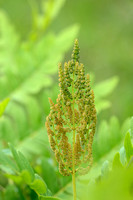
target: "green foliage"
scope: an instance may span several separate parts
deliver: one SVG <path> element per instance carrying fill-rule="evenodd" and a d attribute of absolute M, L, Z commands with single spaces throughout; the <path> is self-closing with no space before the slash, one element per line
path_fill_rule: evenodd
<path fill-rule="evenodd" d="M 107 177 L 107 176 L 109 172 L 109 161 L 106 160 L 103 164 L 101 168 L 101 177 Z"/>
<path fill-rule="evenodd" d="M 9 101 L 9 98 L 5 99 L 4 101 L 0 102 L 0 117 L 1 117 Z"/>
<path fill-rule="evenodd" d="M 125 155 L 127 160 L 125 165 L 122 164 L 120 159 L 121 155 L 119 152 L 116 153 L 113 160 L 112 166 L 112 170 L 106 177 L 106 178 L 97 183 L 96 184 L 93 188 L 94 189 L 90 188 L 89 194 L 88 194 L 91 199 L 96 199 L 97 197 L 100 199 L 107 199 L 105 198 L 112 199 L 129 199 L 129 200 L 133 198 L 133 194 L 132 181 L 133 179 L 132 174 L 133 166 L 130 164 L 132 163 L 130 159 L 133 155 L 132 147 L 132 143 L 129 132 L 127 132 L 124 141 L 124 146 L 126 153 Z M 106 173 L 106 169 L 105 167 L 105 171 Z"/>
<path fill-rule="evenodd" d="M 63 59 L 66 52 L 71 46 L 74 39 L 77 36 L 78 28 L 77 24 L 55 34 L 47 29 L 51 22 L 56 17 L 65 0 L 50 0 L 48 1 L 42 1 L 43 5 L 38 10 L 31 0 L 31 4 L 33 17 L 33 26 L 28 36 L 23 40 L 6 14 L 0 9 L 0 101 L 0 116 L 3 115 L 0 119 L 0 199 L 5 200 L 25 200 L 52 199 L 58 200 L 60 198 L 68 200 L 72 198 L 72 187 L 71 178 L 67 177 L 62 177 L 58 172 L 58 165 L 55 160 L 53 153 L 50 149 L 46 131 L 44 127 L 45 119 L 49 112 L 49 104 L 47 100 L 49 96 L 55 101 L 57 97 L 58 91 L 56 76 L 58 62 Z M 114 199 L 115 187 L 119 189 L 119 193 L 117 199 L 122 198 L 130 199 L 129 188 L 132 188 L 132 174 L 133 152 L 132 148 L 133 126 L 133 117 L 130 123 L 127 119 L 121 127 L 117 117 L 111 117 L 109 122 L 103 121 L 98 123 L 97 132 L 94 139 L 93 149 L 94 165 L 87 176 L 77 177 L 77 185 L 78 197 L 85 200 L 97 198 L 96 193 L 99 199 Z M 113 77 L 93 85 L 95 96 L 98 115 L 102 111 L 106 109 L 111 105 L 111 101 L 106 98 L 112 93 L 118 82 L 118 77 Z M 127 130 L 131 124 L 131 128 L 125 136 Z M 122 144 L 125 135 L 124 147 Z M 7 143 L 10 142 L 10 151 Z M 18 147 L 16 152 L 14 146 Z M 8 103 L 10 97 L 10 103 Z"/>
<path fill-rule="evenodd" d="M 52 154 L 48 147 L 47 135 L 42 128 L 44 125 L 45 117 L 49 111 L 47 99 L 50 93 L 55 97 L 56 90 L 52 89 L 55 79 L 54 75 L 56 74 L 58 62 L 63 59 L 65 53 L 70 47 L 78 31 L 78 26 L 75 25 L 65 29 L 57 34 L 48 32 L 44 34 L 45 31 L 52 19 L 56 16 L 64 1 L 52 1 L 54 0 L 45 2 L 50 9 L 48 12 L 46 5 L 42 7 L 46 9 L 47 13 L 44 17 L 44 12 L 40 14 L 37 10 L 37 15 L 34 19 L 38 25 L 32 29 L 29 37 L 23 41 L 5 13 L 1 9 L 0 14 L 0 21 L 2 22 L 0 25 L 0 75 L 2 75 L 0 81 L 0 99 L 5 99 L 8 95 L 10 98 L 10 103 L 6 111 L 4 116 L 0 121 L 0 166 L 2 179 L 0 182 L 1 187 L 4 188 L 0 193 L 4 199 L 24 199 L 28 198 L 35 199 L 41 198 L 45 195 L 45 199 L 52 195 L 43 179 L 40 178 L 39 174 L 45 174 L 45 166 L 41 166 L 37 176 L 35 170 L 31 166 L 26 158 L 27 156 L 35 167 L 36 168 L 38 162 L 43 162 L 39 161 L 35 155 L 41 155 L 42 159 L 45 158 L 46 162 L 50 161 L 54 176 L 57 183 L 55 188 L 53 190 L 53 193 L 60 189 L 63 185 L 67 183 L 67 179 L 62 179 L 62 177 L 57 174 L 56 166 L 52 157 Z M 7 99 L 2 103 L 0 105 L 0 110 L 2 114 L 7 103 Z M 10 183 L 14 183 L 14 190 L 11 189 L 8 193 L 8 189 L 12 184 Z M 8 142 L 10 142 L 10 148 L 13 155 L 13 159 L 8 148 Z M 41 16 L 45 23 L 42 24 L 38 21 Z M 53 187 L 47 177 L 47 181 L 52 189 Z M 18 152 L 14 149 L 14 145 L 17 145 Z M 11 181 L 7 182 L 9 178 Z M 38 198 L 35 192 L 38 194 Z"/>
<path fill-rule="evenodd" d="M 44 197 L 48 195 L 51 196 L 51 194 L 48 189 L 46 184 L 42 178 L 37 174 L 34 171 L 27 160 L 22 153 L 16 151 L 12 145 L 10 145 L 10 147 L 15 163 L 12 164 L 12 160 L 10 160 L 10 158 L 3 153 L 0 154 L 0 160 L 2 164 L 0 167 L 4 172 L 5 170 L 5 176 L 13 181 L 14 181 L 15 184 L 20 187 L 21 191 L 22 189 L 22 185 L 24 184 L 28 185 L 32 190 L 34 190 L 37 194 L 39 198 L 41 195 L 41 199 L 44 195 Z M 5 163 L 9 168 L 12 171 L 6 170 L 6 169 L 4 165 Z"/>
<path fill-rule="evenodd" d="M 114 157 L 112 168 L 114 169 L 117 168 L 122 168 L 122 165 L 120 160 L 120 156 L 119 152 L 117 152 Z"/>
<path fill-rule="evenodd" d="M 118 200 L 118 199 L 125 200 L 130 200 L 133 198 L 132 193 L 132 185 L 133 175 L 132 171 L 133 169 L 130 168 L 125 171 L 122 169 L 116 170 L 112 172 L 109 177 L 105 179 L 98 183 L 93 187 L 85 191 L 83 192 L 85 192 L 82 196 L 82 198 L 86 200 L 90 198 L 90 199 L 95 200 L 95 199 L 104 200 L 108 199 L 109 200 L 113 200 L 111 199 Z"/>
<path fill-rule="evenodd" d="M 8 185 L 8 188 L 7 186 L 6 190 L 4 194 L 4 198 L 2 193 L 1 195 L 0 193 L 0 198 L 3 200 L 3 199 L 6 200 L 10 200 L 8 199 L 13 200 L 17 200 L 21 197 L 17 194 L 19 193 L 16 193 L 17 187 L 14 185 Z M 23 198 L 22 198 L 23 200 L 25 199 Z"/>
<path fill-rule="evenodd" d="M 114 155 L 115 151 L 114 150 L 114 146 L 112 146 L 112 152 L 110 157 L 110 150 L 105 158 L 105 153 L 102 157 L 104 156 L 106 161 L 103 164 L 103 158 L 93 166 L 91 170 L 88 175 L 85 175 L 80 178 L 77 178 L 77 184 L 78 198 L 87 200 L 89 198 L 96 199 L 96 193 L 99 197 L 99 199 L 106 199 L 109 194 L 111 198 L 121 199 L 123 195 L 123 200 L 126 196 L 130 200 L 131 198 L 130 188 L 132 184 L 132 178 L 131 174 L 132 168 L 132 159 L 128 160 L 130 153 L 130 159 L 133 155 L 133 152 L 129 151 L 129 146 L 125 144 L 130 143 L 132 146 L 131 138 L 129 132 L 125 135 L 124 145 L 121 148 L 119 152 Z M 39 199 L 54 199 L 54 197 L 47 196 L 47 192 L 49 194 L 50 194 L 45 183 L 39 175 L 34 174 L 34 180 L 31 179 L 31 173 L 33 172 L 29 171 L 29 163 L 27 168 L 28 161 L 26 161 L 26 165 L 22 166 L 24 168 L 18 168 L 14 167 L 10 161 L 9 157 L 4 152 L 0 158 L 0 159 L 4 158 L 2 162 L 5 160 L 5 164 L 9 166 L 14 172 L 19 170 L 19 176 L 11 173 L 5 170 L 7 177 L 13 180 L 16 184 L 20 185 L 25 183 L 39 195 Z M 72 199 L 72 188 L 71 183 L 62 190 L 58 192 L 56 196 L 62 199 L 68 199 L 66 200 Z M 20 155 L 11 145 L 10 147 L 14 156 L 17 166 L 19 167 L 20 163 L 19 164 Z M 125 155 L 126 164 L 121 163 L 122 155 Z M 119 186 L 116 192 L 116 196 L 112 196 L 115 190 L 117 183 Z M 120 191 L 123 187 L 125 188 L 121 195 Z M 128 153 L 123 154 L 122 149 L 126 152 L 130 152 Z M 46 159 L 42 164 L 47 164 Z M 120 148 L 119 142 L 116 145 Z M 25 162 L 26 158 L 23 158 L 24 162 Z M 51 174 L 47 170 L 46 173 Z M 42 196 L 43 192 L 46 196 Z M 4 169 L 1 165 L 1 169 L 4 170 Z M 110 161 L 107 161 L 108 157 Z M 111 165 L 111 160 L 113 161 Z M 127 169 L 127 165 L 128 167 L 130 169 Z M 115 183 L 113 186 L 113 181 Z M 104 194 L 105 189 L 106 193 Z M 54 176 L 54 171 L 53 174 Z"/>
<path fill-rule="evenodd" d="M 47 187 L 45 183 L 39 175 L 35 174 L 35 179 L 30 185 L 31 189 L 35 190 L 36 191 L 38 195 L 45 194 L 47 191 Z"/>
<path fill-rule="evenodd" d="M 127 161 L 129 161 L 131 157 L 133 154 L 133 146 L 131 140 L 131 139 L 129 131 L 126 135 L 124 143 L 124 146 L 125 148 Z"/>
<path fill-rule="evenodd" d="M 97 133 L 94 139 L 93 148 L 93 152 L 95 161 L 96 161 L 103 156 L 108 153 L 109 153 L 110 150 L 116 146 L 119 145 L 123 138 L 125 134 L 125 129 L 127 130 L 130 126 L 130 121 L 129 119 L 124 122 L 122 126 L 122 128 L 120 128 L 120 126 L 119 122 L 117 118 L 113 116 L 108 123 L 104 120 L 101 122 L 98 128 Z"/>
<path fill-rule="evenodd" d="M 100 110 L 103 110 L 109 108 L 111 105 L 110 101 L 103 99 L 104 98 L 108 95 L 112 93 L 113 89 L 114 90 L 118 83 L 118 77 L 113 77 L 111 78 L 101 82 L 94 87 L 94 91 L 96 95 L 94 96 L 96 96 L 95 100 L 96 104 L 96 108 L 98 113 L 102 111 Z"/>
<path fill-rule="evenodd" d="M 17 167 L 14 163 L 10 158 L 11 157 L 7 157 L 9 156 L 7 155 L 2 151 L 0 149 L 0 167 L 6 171 L 7 173 L 13 171 L 17 171 Z"/>
<path fill-rule="evenodd" d="M 6 116 L 0 123 L 0 134 L 6 142 L 11 142 L 15 144 L 27 137 L 31 133 L 35 130 L 39 129 L 43 125 L 40 123 L 43 114 L 45 116 L 43 109 L 45 108 L 45 104 L 42 100 L 47 93 L 45 95 L 45 88 L 50 87 L 53 83 L 52 75 L 57 72 L 57 64 L 63 57 L 63 55 L 71 45 L 71 44 L 77 33 L 79 27 L 75 26 L 71 27 L 64 30 L 56 36 L 52 33 L 48 33 L 34 41 L 28 40 L 24 42 L 19 39 L 15 30 L 4 13 L 1 10 L 0 15 L 2 23 L 0 29 L 0 41 L 1 47 L 0 46 L 1 57 L 0 62 L 1 66 L 0 71 L 3 75 L 0 81 L 0 98 L 2 99 L 10 95 L 10 104 L 6 112 Z M 3 88 L 8 88 L 4 91 Z M 32 114 L 34 109 L 34 115 Z"/>
<path fill-rule="evenodd" d="M 52 0 L 40 1 L 40 10 L 38 7 L 37 3 L 34 2 L 36 1 L 28 0 L 29 3 L 32 11 L 33 23 L 33 29 L 30 35 L 31 40 L 32 39 L 36 39 L 45 32 L 47 28 L 55 17 L 59 14 L 58 13 L 62 7 L 65 1 L 66 0 Z M 41 8 L 41 13 L 40 11 Z"/>
<path fill-rule="evenodd" d="M 29 163 L 22 153 L 20 152 L 17 153 L 13 146 L 13 145 L 10 144 L 10 148 L 14 158 L 21 173 L 23 170 L 27 170 L 29 173 L 32 181 L 33 181 L 35 177 L 34 176 L 34 172 Z"/>

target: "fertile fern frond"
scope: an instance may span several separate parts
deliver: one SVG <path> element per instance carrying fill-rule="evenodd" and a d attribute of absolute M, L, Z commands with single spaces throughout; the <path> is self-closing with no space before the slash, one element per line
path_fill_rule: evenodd
<path fill-rule="evenodd" d="M 56 158 L 59 163 L 60 172 L 64 175 L 69 175 L 74 173 L 78 171 L 81 174 L 87 173 L 92 163 L 92 144 L 96 126 L 96 111 L 94 101 L 94 93 L 90 86 L 90 80 L 89 75 L 85 75 L 84 65 L 79 62 L 79 49 L 78 40 L 75 40 L 74 49 L 73 48 L 72 58 L 69 62 L 64 64 L 64 70 L 61 63 L 59 65 L 59 81 L 60 93 L 58 96 L 56 105 L 51 99 L 49 99 L 51 108 L 50 106 L 51 111 L 46 121 L 46 126 L 52 150 L 54 151 Z"/>

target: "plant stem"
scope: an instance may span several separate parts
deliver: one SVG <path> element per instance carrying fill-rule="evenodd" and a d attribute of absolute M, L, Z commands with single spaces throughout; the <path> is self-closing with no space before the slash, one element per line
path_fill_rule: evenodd
<path fill-rule="evenodd" d="M 75 119 L 74 106 L 75 102 L 74 97 L 74 70 L 73 73 L 73 78 L 72 89 L 73 103 L 73 150 L 72 165 L 72 175 L 73 189 L 73 200 L 76 200 L 76 188 L 75 173 Z"/>
<path fill-rule="evenodd" d="M 75 130 L 73 130 L 73 169 L 72 172 L 73 170 L 72 175 L 73 191 L 73 200 L 76 200 L 76 186 L 75 173 L 75 151 L 74 147 L 75 141 Z"/>
<path fill-rule="evenodd" d="M 75 173 L 75 150 L 74 146 L 75 142 L 75 130 L 73 130 L 73 165 L 72 176 L 73 190 L 73 200 L 76 200 L 76 186 Z"/>
<path fill-rule="evenodd" d="M 76 183 L 75 176 L 75 172 L 74 170 L 72 176 L 73 190 L 73 200 L 76 200 Z"/>

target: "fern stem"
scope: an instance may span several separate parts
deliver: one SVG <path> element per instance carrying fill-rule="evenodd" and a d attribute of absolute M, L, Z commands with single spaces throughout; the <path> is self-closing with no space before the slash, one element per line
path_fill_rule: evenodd
<path fill-rule="evenodd" d="M 75 170 L 73 174 L 72 175 L 73 190 L 73 200 L 76 200 L 76 183 L 75 174 Z"/>
<path fill-rule="evenodd" d="M 75 103 L 74 98 L 74 72 L 73 70 L 73 75 L 72 90 L 73 104 L 73 149 L 72 164 L 72 176 L 73 190 L 73 200 L 76 200 L 76 188 L 75 173 L 75 121 L 74 106 Z"/>

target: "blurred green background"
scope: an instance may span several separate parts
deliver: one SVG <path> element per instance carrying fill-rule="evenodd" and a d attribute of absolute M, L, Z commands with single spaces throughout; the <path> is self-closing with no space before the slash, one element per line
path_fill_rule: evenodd
<path fill-rule="evenodd" d="M 130 126 L 130 122 L 129 118 L 133 115 L 133 66 L 133 1 L 129 0 L 77 0 L 10 0 L 0 0 L 0 117 L 1 115 L 1 110 L 3 115 L 0 119 L 0 200 L 4 195 L 4 200 L 33 199 L 38 199 L 37 195 L 38 191 L 32 190 L 28 184 L 18 183 L 19 178 L 23 180 L 23 176 L 22 171 L 17 168 L 16 160 L 11 154 L 10 143 L 28 159 L 35 173 L 42 177 L 51 193 L 45 194 L 50 196 L 55 195 L 63 197 L 68 200 L 68 196 L 72 195 L 71 177 L 64 177 L 58 173 L 58 166 L 48 140 L 47 132 L 45 128 L 45 120 L 50 111 L 48 97 L 50 97 L 55 102 L 59 92 L 58 83 L 58 63 L 70 60 L 73 44 L 76 37 L 79 39 L 81 63 L 84 63 L 86 71 L 91 74 L 91 81 L 95 96 L 95 101 L 98 118 L 96 133 L 94 139 L 93 146 L 94 168 L 92 166 L 92 176 L 90 173 L 81 179 L 82 184 L 87 183 L 91 176 L 97 178 L 101 172 L 101 164 L 107 159 L 111 160 L 116 152 L 122 147 L 125 134 Z M 16 165 L 15 172 L 12 166 Z M 6 105 L 7 105 L 4 115 L 3 112 Z M 8 98 L 11 98 L 7 106 Z M 121 153 L 125 153 L 122 148 Z M 79 176 L 78 181 L 80 182 Z"/>
<path fill-rule="evenodd" d="M 119 77 L 119 83 L 115 91 L 110 97 L 112 104 L 111 108 L 101 113 L 101 118 L 107 118 L 113 114 L 114 115 L 118 116 L 121 123 L 125 118 L 130 117 L 133 113 L 133 65 L 133 0 L 100 0 L 102 1 L 94 0 L 75 0 L 69 1 L 67 0 L 64 4 L 60 11 L 58 15 L 50 25 L 46 31 L 53 31 L 57 34 L 61 30 L 69 26 L 69 25 L 78 24 L 80 28 L 78 36 L 79 41 L 81 50 L 81 60 L 85 65 L 87 71 L 92 72 L 95 76 L 95 81 L 97 82 L 113 76 L 115 75 Z M 41 1 L 37 0 L 0 0 L 0 7 L 5 10 L 8 15 L 10 20 L 15 25 L 17 32 L 21 33 L 21 38 L 24 40 L 27 36 L 31 30 L 32 24 L 32 14 L 31 3 L 39 7 Z M 71 53 L 66 52 L 65 56 L 65 60 L 67 60 Z"/>

